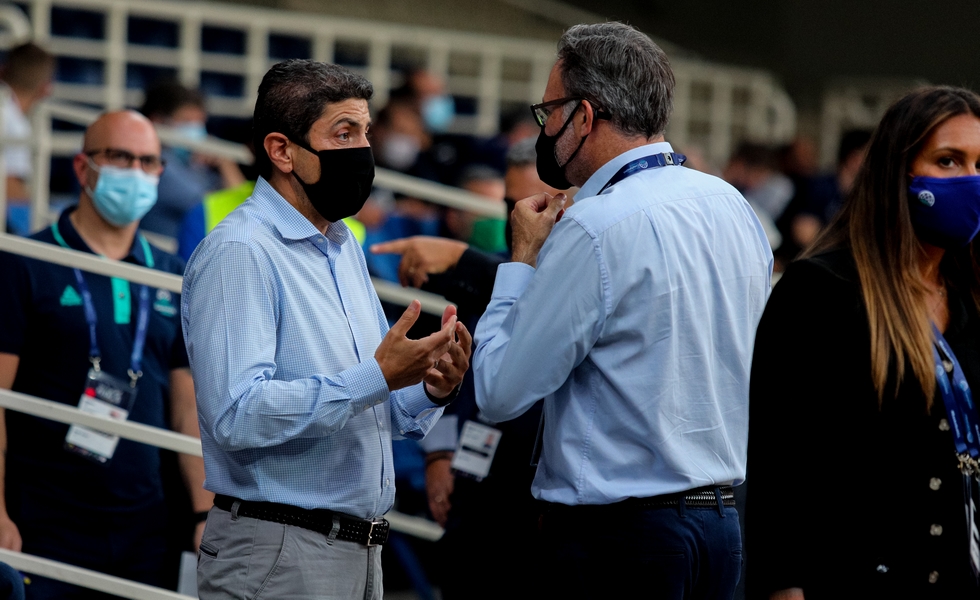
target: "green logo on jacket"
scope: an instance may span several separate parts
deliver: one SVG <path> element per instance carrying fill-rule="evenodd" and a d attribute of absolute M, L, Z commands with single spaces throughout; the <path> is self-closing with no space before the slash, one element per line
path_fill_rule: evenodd
<path fill-rule="evenodd" d="M 82 298 L 76 290 L 71 285 L 67 285 L 61 297 L 59 303 L 63 306 L 79 306 L 83 304 Z"/>

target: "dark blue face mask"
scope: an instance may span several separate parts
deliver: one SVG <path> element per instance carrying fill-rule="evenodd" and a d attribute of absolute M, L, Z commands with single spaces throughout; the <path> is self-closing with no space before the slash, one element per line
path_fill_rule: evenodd
<path fill-rule="evenodd" d="M 911 220 L 917 234 L 922 241 L 946 249 L 955 249 L 964 247 L 970 243 L 980 230 L 980 175 L 947 178 L 927 177 L 914 177 L 909 187 L 909 205 Z"/>

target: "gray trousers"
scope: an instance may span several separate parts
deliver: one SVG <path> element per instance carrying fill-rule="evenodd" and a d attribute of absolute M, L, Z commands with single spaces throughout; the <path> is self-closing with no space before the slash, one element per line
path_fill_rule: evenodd
<path fill-rule="evenodd" d="M 264 599 L 287 600 L 381 600 L 383 594 L 381 560 L 381 547 L 369 547 L 353 542 L 331 539 L 326 535 L 302 528 L 236 515 L 236 504 L 231 512 L 212 507 L 202 539 L 198 563 L 198 587 L 200 600 L 257 600 Z"/>

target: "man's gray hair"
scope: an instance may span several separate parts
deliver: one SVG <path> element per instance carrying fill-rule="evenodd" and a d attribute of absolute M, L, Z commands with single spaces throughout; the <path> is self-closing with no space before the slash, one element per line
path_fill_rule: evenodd
<path fill-rule="evenodd" d="M 506 158 L 508 167 L 523 167 L 536 165 L 536 138 L 525 138 L 514 143 L 508 150 Z"/>
<path fill-rule="evenodd" d="M 611 115 L 611 123 L 626 135 L 641 135 L 647 138 L 664 133 L 671 113 L 675 80 L 666 55 L 650 38 L 633 27 L 619 22 L 598 23 L 572 26 L 563 34 L 558 44 L 559 73 L 568 97 L 583 97 Z"/>

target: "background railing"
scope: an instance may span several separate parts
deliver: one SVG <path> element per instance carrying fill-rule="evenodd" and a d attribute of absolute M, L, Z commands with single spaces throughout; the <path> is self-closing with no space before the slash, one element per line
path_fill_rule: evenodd
<path fill-rule="evenodd" d="M 26 32 L 59 56 L 58 77 L 53 98 L 109 109 L 140 105 L 145 85 L 162 76 L 174 76 L 187 85 L 199 87 L 209 96 L 208 108 L 212 117 L 250 117 L 259 81 L 272 64 L 288 57 L 310 58 L 342 64 L 366 76 L 375 86 L 374 108 L 383 106 L 391 89 L 401 84 L 405 68 L 422 67 L 444 77 L 458 107 L 453 131 L 489 136 L 498 132 L 501 115 L 540 100 L 555 57 L 555 42 L 534 40 L 217 3 L 164 0 L 22 0 L 27 12 L 0 20 L 9 24 L 2 45 L 22 40 Z M 787 94 L 766 70 L 738 68 L 679 55 L 670 57 L 677 81 L 674 112 L 667 137 L 681 149 L 697 145 L 714 164 L 724 163 L 734 144 L 746 138 L 762 142 L 787 142 L 795 132 L 795 109 Z M 63 156 L 66 148 L 57 131 L 52 138 L 52 153 Z"/>

